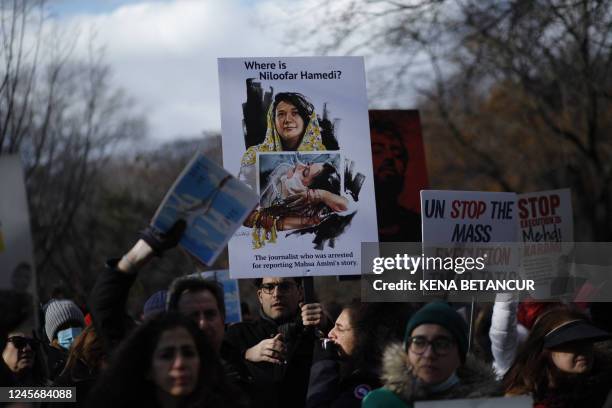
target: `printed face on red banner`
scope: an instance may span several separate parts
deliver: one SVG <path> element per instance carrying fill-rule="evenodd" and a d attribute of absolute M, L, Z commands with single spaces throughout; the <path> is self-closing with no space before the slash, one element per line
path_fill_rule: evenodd
<path fill-rule="evenodd" d="M 369 110 L 374 177 L 375 181 L 379 239 L 382 242 L 421 242 L 421 227 L 419 191 L 428 187 L 427 173 L 418 110 Z"/>

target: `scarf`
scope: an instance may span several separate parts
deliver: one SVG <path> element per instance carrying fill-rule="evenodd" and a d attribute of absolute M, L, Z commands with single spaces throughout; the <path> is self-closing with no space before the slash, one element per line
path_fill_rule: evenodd
<path fill-rule="evenodd" d="M 265 152 L 284 151 L 280 136 L 276 129 L 274 119 L 273 104 L 271 104 L 268 110 L 266 121 L 267 121 L 267 128 L 266 135 L 262 143 L 254 146 L 249 147 L 243 156 L 241 162 L 241 166 L 255 165 L 257 152 Z M 317 151 L 326 150 L 322 140 L 321 131 L 316 114 L 313 110 L 311 114 L 302 139 L 296 151 Z"/>

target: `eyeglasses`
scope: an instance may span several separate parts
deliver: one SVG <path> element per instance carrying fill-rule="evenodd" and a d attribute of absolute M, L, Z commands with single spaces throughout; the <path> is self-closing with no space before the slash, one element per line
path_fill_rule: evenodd
<path fill-rule="evenodd" d="M 426 338 L 422 336 L 415 336 L 409 338 L 407 344 L 407 348 L 412 352 L 418 355 L 424 354 L 429 346 L 431 345 L 433 352 L 439 356 L 444 356 L 448 354 L 452 349 L 455 344 L 453 340 L 447 337 L 438 337 L 430 341 Z"/>
<path fill-rule="evenodd" d="M 7 339 L 7 340 L 14 345 L 14 347 L 18 349 L 22 349 L 26 347 L 28 344 L 32 348 L 33 348 L 39 343 L 38 340 L 32 338 L 28 338 L 21 336 L 12 336 Z"/>
<path fill-rule="evenodd" d="M 271 294 L 274 292 L 275 288 L 278 288 L 278 291 L 283 293 L 287 292 L 291 290 L 296 286 L 295 282 L 289 281 L 282 281 L 284 282 L 263 284 L 259 287 L 263 292 L 267 294 Z"/>

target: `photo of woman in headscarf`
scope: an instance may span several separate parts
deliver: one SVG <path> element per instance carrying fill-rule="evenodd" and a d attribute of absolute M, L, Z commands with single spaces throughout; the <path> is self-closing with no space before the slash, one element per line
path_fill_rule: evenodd
<path fill-rule="evenodd" d="M 252 240 L 254 249 L 260 248 L 267 242 L 276 243 L 277 232 L 295 230 L 296 234 L 312 233 L 316 235 L 314 241 L 316 249 L 323 249 L 324 242 L 329 241 L 330 246 L 334 246 L 334 239 L 342 233 L 354 216 L 357 198 L 364 178 L 360 173 L 353 175 L 353 165 L 343 167 L 338 154 L 335 165 L 325 164 L 321 160 L 302 162 L 297 159 L 290 163 L 286 163 L 274 171 L 271 184 L 260 183 L 261 206 L 247 218 L 244 225 L 253 229 Z M 281 92 L 276 94 L 267 111 L 266 118 L 266 132 L 263 142 L 249 147 L 242 157 L 239 178 L 253 188 L 257 189 L 257 178 L 261 170 L 257 165 L 258 158 L 273 152 L 296 152 L 301 153 L 323 151 L 327 150 L 320 122 L 313 105 L 304 95 L 294 92 Z M 329 149 L 338 149 L 336 138 L 325 137 L 329 143 L 334 143 Z M 345 171 L 344 187 L 341 183 L 340 171 Z M 353 199 L 352 206 L 344 192 L 349 193 Z"/>
<path fill-rule="evenodd" d="M 240 180 L 255 188 L 257 171 L 256 166 L 257 152 L 305 151 L 323 151 L 328 150 L 323 142 L 321 128 L 313 105 L 301 93 L 287 92 L 280 92 L 274 98 L 274 102 L 270 105 L 266 117 L 267 128 L 264 141 L 259 144 L 249 147 L 242 157 L 239 176 Z"/>

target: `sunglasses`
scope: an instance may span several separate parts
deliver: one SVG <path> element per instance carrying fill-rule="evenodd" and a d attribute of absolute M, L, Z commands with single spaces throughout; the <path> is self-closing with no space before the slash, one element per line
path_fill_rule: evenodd
<path fill-rule="evenodd" d="M 35 339 L 31 338 L 27 338 L 22 336 L 12 336 L 8 338 L 8 342 L 12 343 L 16 349 L 22 349 L 24 348 L 28 345 L 32 348 L 36 347 L 39 343 L 39 341 Z"/>

